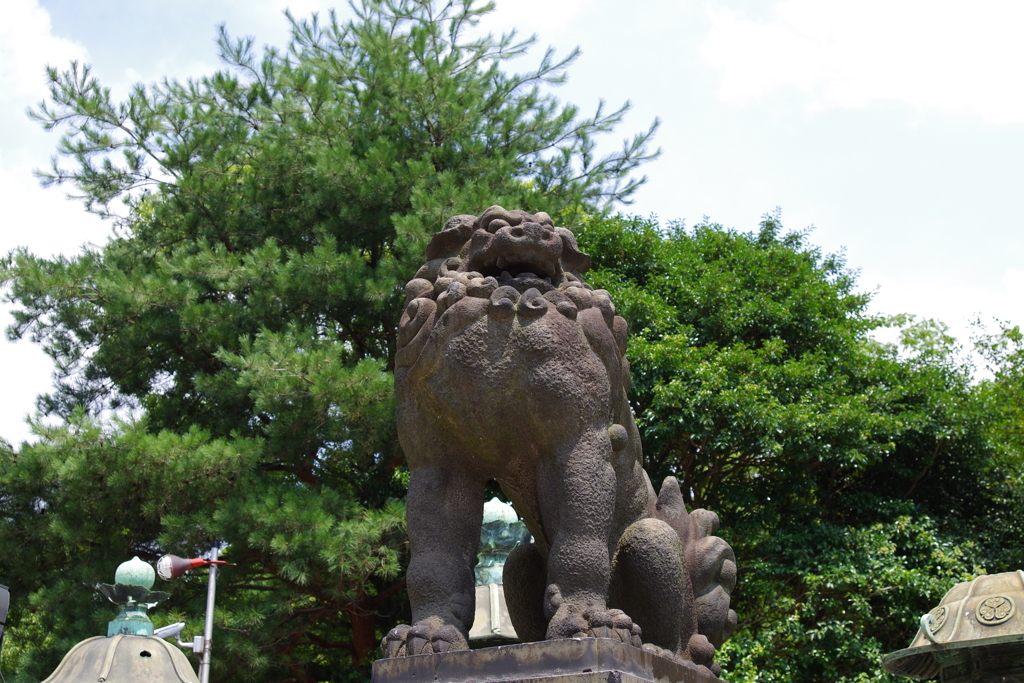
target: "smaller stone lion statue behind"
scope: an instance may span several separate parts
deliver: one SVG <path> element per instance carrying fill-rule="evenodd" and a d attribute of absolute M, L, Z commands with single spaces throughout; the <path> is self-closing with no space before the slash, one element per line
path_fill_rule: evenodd
<path fill-rule="evenodd" d="M 555 227 L 549 215 L 492 207 L 479 216 L 459 215 L 450 219 L 427 247 L 427 261 L 406 286 L 407 304 L 400 322 L 395 377 L 399 437 L 411 470 L 407 518 L 411 555 L 407 578 L 414 624 L 394 628 L 381 643 L 386 658 L 465 649 L 474 614 L 474 568 L 479 541 L 485 485 L 495 478 L 524 520 L 535 541 L 516 548 L 506 561 L 503 582 L 511 620 L 523 641 L 606 636 L 719 673 L 714 653 L 736 626 L 736 615 L 728 606 L 736 578 L 735 556 L 726 542 L 714 536 L 719 518 L 706 510 L 687 511 L 676 479 L 668 477 L 657 496 L 643 467 L 639 435 L 626 398 L 630 385 L 626 348 L 627 329 L 605 290 L 595 290 L 582 280 L 591 263 L 567 228 Z"/>

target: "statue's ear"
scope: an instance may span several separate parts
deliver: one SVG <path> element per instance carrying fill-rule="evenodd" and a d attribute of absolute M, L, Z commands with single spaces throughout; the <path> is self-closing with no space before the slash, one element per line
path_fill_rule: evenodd
<path fill-rule="evenodd" d="M 470 215 L 458 215 L 449 219 L 442 230 L 433 236 L 426 250 L 426 257 L 427 261 L 453 254 L 459 251 L 464 243 L 471 237 L 477 217 Z"/>
<path fill-rule="evenodd" d="M 585 274 L 590 268 L 592 263 L 590 257 L 586 254 L 580 251 L 576 242 L 575 237 L 571 231 L 565 228 L 557 227 L 556 232 L 560 235 L 563 246 L 561 258 L 563 267 L 579 275 Z"/>

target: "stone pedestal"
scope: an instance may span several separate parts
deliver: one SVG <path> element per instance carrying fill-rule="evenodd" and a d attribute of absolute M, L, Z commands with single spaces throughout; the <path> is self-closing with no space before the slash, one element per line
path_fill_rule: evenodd
<path fill-rule="evenodd" d="M 483 649 L 379 660 L 373 663 L 372 683 L 671 683 L 721 683 L 721 679 L 699 671 L 692 665 L 678 663 L 612 639 L 587 638 L 517 644 Z"/>

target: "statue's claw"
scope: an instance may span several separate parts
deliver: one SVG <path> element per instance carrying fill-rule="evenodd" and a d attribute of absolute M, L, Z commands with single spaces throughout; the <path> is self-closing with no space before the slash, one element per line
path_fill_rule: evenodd
<path fill-rule="evenodd" d="M 405 656 L 407 652 L 406 643 L 407 638 L 410 627 L 404 624 L 395 627 L 389 631 L 381 641 L 381 647 L 383 658 L 391 658 Z"/>
<path fill-rule="evenodd" d="M 628 615 L 618 609 L 604 610 L 592 608 L 586 610 L 581 614 L 569 614 L 563 617 L 553 619 L 549 627 L 548 638 L 611 638 L 638 647 L 642 645 L 641 630 Z"/>
<path fill-rule="evenodd" d="M 641 628 L 632 619 L 621 610 L 612 609 L 605 612 L 598 612 L 591 620 L 592 624 L 599 620 L 610 618 L 610 625 L 603 625 L 599 627 L 610 632 L 608 636 L 598 636 L 594 627 L 591 631 L 595 637 L 609 637 L 620 640 L 625 643 L 637 647 L 642 647 Z M 588 616 L 585 611 L 584 616 Z"/>
<path fill-rule="evenodd" d="M 456 627 L 449 625 L 444 625 L 437 627 L 427 622 L 421 622 L 412 626 L 400 625 L 394 628 L 382 639 L 381 646 L 382 653 L 385 658 L 390 658 L 468 649 L 468 645 L 465 637 Z"/>

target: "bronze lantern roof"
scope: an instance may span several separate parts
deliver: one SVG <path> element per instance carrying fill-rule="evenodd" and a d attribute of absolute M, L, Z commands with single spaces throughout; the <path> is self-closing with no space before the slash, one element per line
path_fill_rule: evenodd
<path fill-rule="evenodd" d="M 130 635 L 116 635 L 111 637 L 94 637 L 81 642 L 69 651 L 55 671 L 42 683 L 73 683 L 101 681 L 107 683 L 200 683 L 187 658 L 177 647 L 156 636 Z"/>
<path fill-rule="evenodd" d="M 153 625 L 146 613 L 147 609 L 167 598 L 169 594 L 149 590 L 155 581 L 155 572 L 149 564 L 136 557 L 119 566 L 115 575 L 115 584 L 101 584 L 98 589 L 119 608 L 119 615 L 109 623 L 107 637 L 93 637 L 78 643 L 65 656 L 57 668 L 43 683 L 201 683 L 187 658 L 177 647 L 154 635 Z"/>
<path fill-rule="evenodd" d="M 883 656 L 882 662 L 885 669 L 891 673 L 917 679 L 931 679 L 940 675 L 943 682 L 1024 681 L 1024 571 L 981 576 L 969 582 L 960 583 L 946 593 L 939 605 L 921 618 L 921 627 L 908 648 Z"/>

